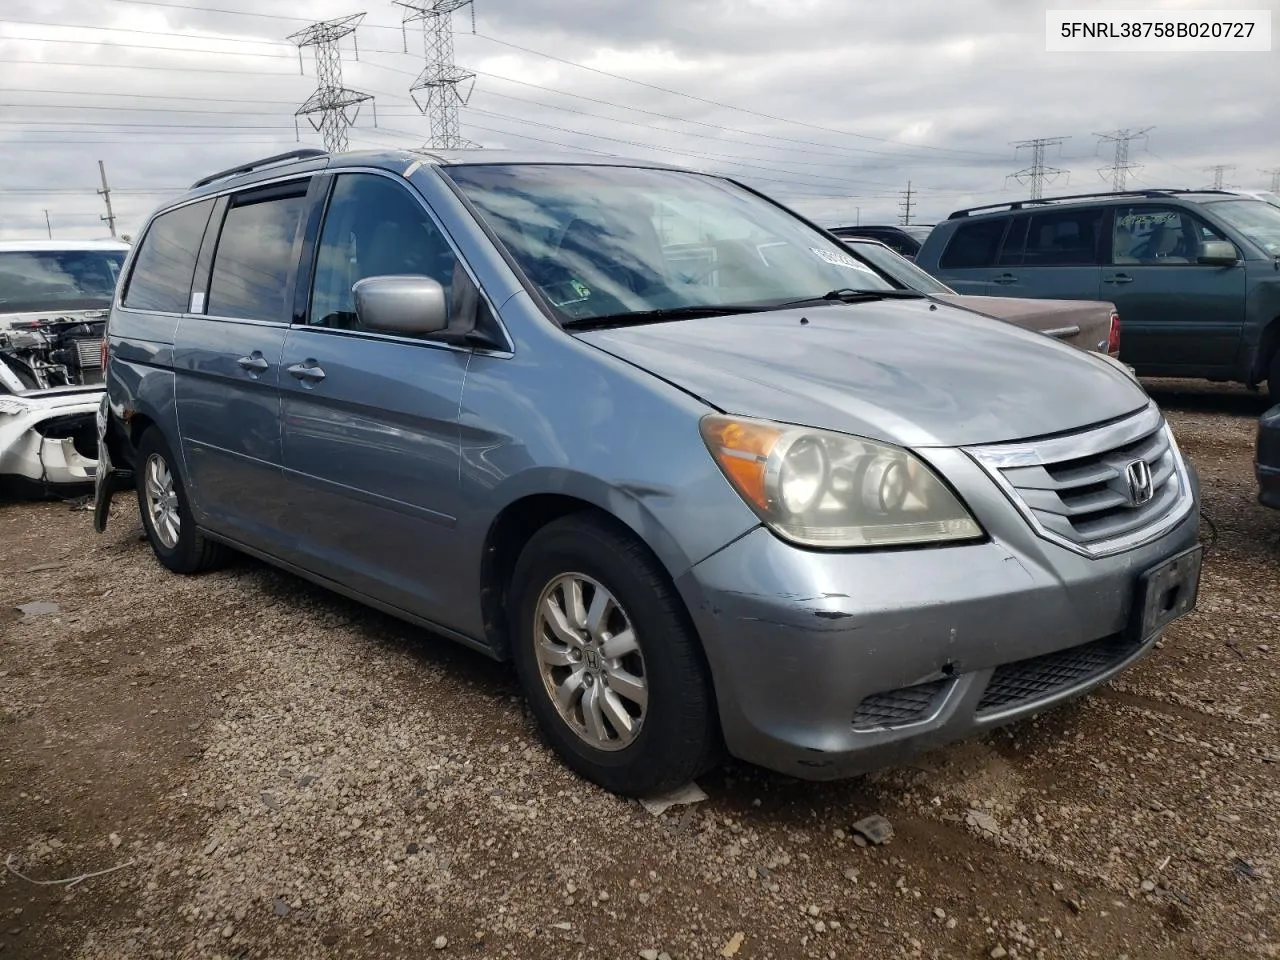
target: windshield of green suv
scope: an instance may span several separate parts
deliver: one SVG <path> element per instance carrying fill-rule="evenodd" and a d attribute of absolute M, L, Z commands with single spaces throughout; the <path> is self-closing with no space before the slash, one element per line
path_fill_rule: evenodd
<path fill-rule="evenodd" d="M 1280 256 L 1280 208 L 1259 200 L 1243 199 L 1213 203 L 1211 208 L 1214 213 L 1273 256 Z"/>
<path fill-rule="evenodd" d="M 0 313 L 42 312 L 46 311 L 104 309 L 109 308 L 124 260 L 124 250 L 46 250 L 0 252 Z"/>
<path fill-rule="evenodd" d="M 860 242 L 850 239 L 847 244 L 853 253 L 869 262 L 903 288 L 930 295 L 950 295 L 956 292 L 913 263 L 887 247 L 877 243 Z"/>
<path fill-rule="evenodd" d="M 836 294 L 901 292 L 836 242 L 767 201 L 721 178 L 679 171 L 604 165 L 476 164 L 448 167 L 445 171 L 472 202 L 521 269 L 567 322 L 648 317 L 652 319 L 774 307 Z"/>

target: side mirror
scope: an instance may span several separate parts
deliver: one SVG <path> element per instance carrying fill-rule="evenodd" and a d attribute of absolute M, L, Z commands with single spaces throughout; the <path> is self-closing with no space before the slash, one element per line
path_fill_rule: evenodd
<path fill-rule="evenodd" d="M 1232 265 L 1239 261 L 1238 251 L 1231 242 L 1223 240 L 1209 240 L 1201 243 L 1197 259 L 1200 264 L 1217 265 Z"/>
<path fill-rule="evenodd" d="M 406 275 L 370 277 L 359 281 L 353 286 L 356 316 L 361 326 L 369 330 L 408 335 L 426 335 L 443 331 L 448 325 L 448 305 L 443 287 L 439 282 L 426 276 Z"/>

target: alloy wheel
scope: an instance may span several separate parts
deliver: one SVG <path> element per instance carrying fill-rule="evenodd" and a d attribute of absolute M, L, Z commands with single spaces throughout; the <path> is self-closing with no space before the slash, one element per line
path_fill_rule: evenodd
<path fill-rule="evenodd" d="M 565 723 L 587 744 L 599 750 L 614 751 L 630 746 L 641 729 L 648 707 L 648 685 L 640 642 L 626 612 L 610 591 L 597 581 L 582 574 L 572 573 L 557 576 L 541 592 L 534 613 L 534 645 L 540 673 L 547 693 Z"/>

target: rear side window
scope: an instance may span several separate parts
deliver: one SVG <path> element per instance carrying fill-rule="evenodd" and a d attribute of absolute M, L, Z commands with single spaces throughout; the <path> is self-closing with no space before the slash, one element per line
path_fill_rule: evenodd
<path fill-rule="evenodd" d="M 1051 266 L 1092 265 L 1101 263 L 1099 256 L 1104 211 L 1101 207 L 1040 213 L 1032 216 L 1027 236 L 1023 264 L 1029 266 Z"/>
<path fill-rule="evenodd" d="M 1022 264 L 1030 217 L 1024 217 L 1015 218 L 1005 236 L 999 257 L 999 265 L 1015 265 Z"/>
<path fill-rule="evenodd" d="M 292 271 L 294 242 L 305 203 L 305 185 L 286 196 L 276 195 L 266 199 L 237 198 L 226 213 L 212 267 L 207 313 L 214 316 L 286 323 L 288 319 L 286 299 L 288 281 Z"/>
<path fill-rule="evenodd" d="M 998 248 L 1009 218 L 994 218 L 964 224 L 957 229 L 940 258 L 939 267 L 943 269 L 956 269 L 988 267 L 995 265 Z"/>
<path fill-rule="evenodd" d="M 157 216 L 141 240 L 122 302 L 129 309 L 169 312 L 187 312 L 196 260 L 214 202 L 207 200 L 181 207 Z"/>

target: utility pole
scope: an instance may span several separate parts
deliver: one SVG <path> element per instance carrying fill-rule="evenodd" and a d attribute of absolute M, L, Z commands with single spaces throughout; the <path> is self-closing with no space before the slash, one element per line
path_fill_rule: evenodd
<path fill-rule="evenodd" d="M 337 19 L 317 22 L 287 37 L 299 50 L 300 72 L 304 72 L 302 66 L 302 47 L 314 46 L 317 75 L 317 89 L 295 112 L 295 128 L 298 116 L 306 116 L 314 129 L 320 132 L 326 148 L 331 153 L 345 152 L 348 147 L 347 129 L 355 123 L 361 103 L 373 100 L 373 95 L 344 87 L 339 44 L 342 38 L 353 34 L 366 14 L 362 12 Z M 312 116 L 319 114 L 318 123 Z M 373 119 L 376 126 L 376 106 Z M 358 44 L 355 49 L 358 58 Z"/>
<path fill-rule="evenodd" d="M 1204 168 L 1205 172 L 1209 172 L 1213 174 L 1212 189 L 1216 190 L 1220 190 L 1224 189 L 1224 177 L 1227 172 L 1235 169 L 1235 165 L 1219 164 L 1210 167 Z"/>
<path fill-rule="evenodd" d="M 1260 172 L 1271 175 L 1270 187 L 1270 191 L 1274 193 L 1280 193 L 1280 167 L 1276 167 L 1262 170 Z"/>
<path fill-rule="evenodd" d="M 901 193 L 903 198 L 900 202 L 901 217 L 900 222 L 903 226 L 910 225 L 911 219 L 911 214 L 913 205 L 912 200 L 913 195 L 912 188 L 912 182 L 908 181 L 906 190 Z"/>
<path fill-rule="evenodd" d="M 1129 146 L 1132 141 L 1146 139 L 1147 133 L 1154 127 L 1148 127 L 1140 130 L 1121 129 L 1107 133 L 1094 134 L 1098 139 L 1100 147 L 1102 143 L 1114 143 L 1113 161 L 1110 167 L 1099 169 L 1099 175 L 1106 179 L 1110 175 L 1113 191 L 1124 192 L 1129 171 L 1138 169 L 1142 165 L 1129 162 Z"/>
<path fill-rule="evenodd" d="M 96 192 L 104 198 L 107 214 L 99 218 L 108 224 L 111 237 L 116 239 L 116 221 L 111 204 L 110 191 L 105 170 L 104 161 L 98 160 L 102 188 Z"/>
<path fill-rule="evenodd" d="M 402 23 L 405 51 L 408 52 L 407 25 L 415 21 L 422 21 L 425 66 L 410 87 L 411 97 L 421 112 L 428 117 L 431 131 L 428 146 L 443 149 L 456 149 L 478 146 L 460 136 L 459 107 L 467 103 L 474 85 L 475 74 L 461 69 L 455 64 L 452 14 L 470 5 L 473 33 L 475 29 L 475 14 L 472 0 L 394 0 L 404 11 Z M 425 102 L 419 100 L 419 93 L 425 93 Z"/>
<path fill-rule="evenodd" d="M 1015 152 L 1025 148 L 1031 149 L 1031 165 L 1010 175 L 1011 178 L 1030 186 L 1030 199 L 1042 199 L 1044 182 L 1053 182 L 1068 171 L 1046 166 L 1045 162 L 1046 148 L 1050 146 L 1060 146 L 1070 137 L 1051 137 L 1015 142 Z"/>
<path fill-rule="evenodd" d="M 49 239 L 52 239 L 52 232 L 48 209 L 44 209 L 44 214 L 46 221 L 47 234 Z"/>

